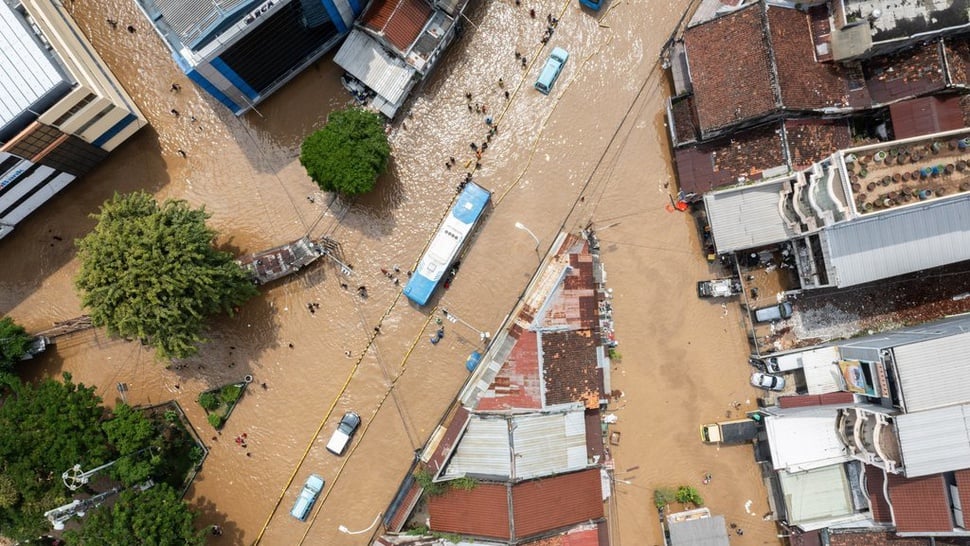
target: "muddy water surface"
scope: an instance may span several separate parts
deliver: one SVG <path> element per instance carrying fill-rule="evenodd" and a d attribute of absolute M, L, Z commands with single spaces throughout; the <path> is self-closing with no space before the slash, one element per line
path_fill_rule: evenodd
<path fill-rule="evenodd" d="M 212 450 L 188 498 L 203 511 L 203 522 L 223 525 L 226 544 L 365 544 L 370 533 L 346 535 L 337 526 L 363 531 L 387 505 L 401 477 L 465 379 L 464 360 L 481 343 L 472 328 L 449 324 L 442 344 L 428 344 L 429 312 L 411 307 L 379 269 L 413 266 L 454 194 L 454 187 L 476 160 L 469 145 L 485 141 L 487 114 L 500 126 L 476 172 L 477 182 L 494 191 L 496 204 L 451 287 L 436 302 L 483 331 L 494 329 L 512 306 L 538 262 L 533 240 L 513 225 L 522 221 L 537 235 L 544 252 L 562 226 L 572 230 L 591 220 L 607 228 L 601 233 L 610 285 L 616 289 L 616 320 L 623 358 L 614 371 L 614 386 L 625 394 L 614 406 L 623 440 L 614 449 L 620 478 L 611 508 L 615 544 L 661 544 L 651 490 L 660 485 L 697 484 L 714 512 L 743 524 L 746 534 L 732 541 L 755 544 L 776 542 L 773 525 L 761 521 L 766 498 L 747 448 L 715 449 L 698 443 L 697 424 L 722 417 L 738 401 L 750 408 L 756 393 L 746 386 L 745 349 L 736 312 L 694 300 L 692 282 L 709 274 L 687 218 L 664 211 L 671 180 L 662 117 L 665 88 L 655 58 L 685 3 L 614 2 L 594 16 L 573 2 L 484 2 L 473 9 L 463 35 L 393 128 L 393 163 L 373 194 L 356 200 L 335 199 L 316 190 L 297 162 L 300 141 L 347 99 L 338 82 L 340 71 L 327 56 L 245 117 L 237 119 L 185 81 L 132 2 L 69 3 L 81 26 L 152 123 L 83 181 L 65 191 L 0 244 L 2 255 L 19 257 L 4 271 L 0 308 L 34 331 L 82 313 L 70 283 L 77 267 L 71 242 L 94 225 L 87 215 L 115 191 L 140 189 L 206 206 L 225 245 L 239 252 L 252 252 L 310 233 L 336 237 L 356 272 L 347 280 L 330 264 L 318 264 L 299 277 L 271 287 L 233 318 L 216 320 L 201 354 L 177 370 L 166 369 L 141 347 L 93 331 L 65 338 L 42 360 L 38 374 L 72 373 L 113 402 L 117 382 L 127 383 L 132 404 L 178 399 Z M 204 389 L 249 375 L 256 379 L 220 435 L 211 431 L 194 399 Z M 551 96 L 542 96 L 530 87 L 550 48 L 540 46 L 547 13 L 561 19 L 550 46 L 564 46 L 572 55 Z M 322 449 L 341 413 L 356 409 L 365 419 L 359 442 L 341 459 Z M 307 474 L 319 473 L 328 483 L 309 523 L 299 523 L 286 514 Z M 340 288 L 341 281 L 370 288 L 366 301 Z M 105 25 L 107 17 L 138 27 L 134 35 Z M 250 442 L 245 450 L 231 440 L 245 431 Z M 712 485 L 699 485 L 705 470 L 715 475 Z M 322 310 L 309 314 L 306 303 L 319 301 Z M 451 155 L 460 165 L 449 170 L 444 165 Z M 524 70 L 515 58 L 516 51 L 528 60 Z M 180 93 L 169 92 L 172 81 L 183 85 Z M 473 94 L 470 113 L 464 93 Z"/>

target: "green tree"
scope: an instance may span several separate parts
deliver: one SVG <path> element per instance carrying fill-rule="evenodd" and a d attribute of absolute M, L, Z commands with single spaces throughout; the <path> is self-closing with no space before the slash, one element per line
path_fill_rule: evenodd
<path fill-rule="evenodd" d="M 111 506 L 103 506 L 89 512 L 83 520 L 81 530 L 64 533 L 64 538 L 68 545 L 87 546 L 126 546 L 135 545 L 168 546 L 204 546 L 206 529 L 197 530 L 194 526 L 196 515 L 171 486 L 161 483 L 142 492 L 132 488 L 121 493 L 118 501 Z"/>
<path fill-rule="evenodd" d="M 355 195 L 371 191 L 378 177 L 386 169 L 390 153 L 390 147 L 379 114 L 358 108 L 349 108 L 331 113 L 325 126 L 308 137 L 301 146 L 300 161 L 310 177 L 323 190 Z"/>
<path fill-rule="evenodd" d="M 206 316 L 222 312 L 232 315 L 234 308 L 258 293 L 245 272 L 236 262 L 230 253 L 218 251 L 212 246 L 216 233 L 205 224 L 210 215 L 203 209 L 193 209 L 183 200 L 167 200 L 160 205 L 148 193 L 135 193 L 116 196 L 102 205 L 100 213 L 93 216 L 98 222 L 94 230 L 78 242 L 81 267 L 75 283 L 95 325 L 106 327 L 110 334 L 147 341 L 165 358 L 184 358 L 197 352 L 199 343 L 205 341 L 202 332 Z"/>
<path fill-rule="evenodd" d="M 7 485 L 4 503 L 0 503 L 0 528 L 5 536 L 22 539 L 35 537 L 49 526 L 43 516 L 44 511 L 65 503 L 68 497 L 60 475 L 78 463 L 87 470 L 107 461 L 109 454 L 106 437 L 100 425 L 104 414 L 100 398 L 96 396 L 94 388 L 74 384 L 65 372 L 63 382 L 47 379 L 35 385 L 7 379 L 10 390 L 0 404 L 0 472 L 18 494 L 19 499 L 12 499 Z"/>
<path fill-rule="evenodd" d="M 110 469 L 113 475 L 127 487 L 144 481 L 152 476 L 158 461 L 151 451 L 141 451 L 152 447 L 156 447 L 156 452 L 160 452 L 160 446 L 153 445 L 153 440 L 158 438 L 154 424 L 141 412 L 133 409 L 126 404 L 120 404 L 116 409 L 113 418 L 102 425 L 108 440 L 117 452 L 118 461 Z"/>
<path fill-rule="evenodd" d="M 0 321 L 0 371 L 8 371 L 12 370 L 14 364 L 19 361 L 28 351 L 32 338 L 23 327 L 17 324 L 9 317 L 3 317 Z"/>

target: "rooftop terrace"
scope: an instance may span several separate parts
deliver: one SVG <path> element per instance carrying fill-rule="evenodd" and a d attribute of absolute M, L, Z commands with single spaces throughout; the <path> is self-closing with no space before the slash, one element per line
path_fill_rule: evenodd
<path fill-rule="evenodd" d="M 970 24 L 970 0 L 932 0 L 910 1 L 888 0 L 838 0 L 844 7 L 846 21 L 869 20 L 873 42 L 882 42 L 906 38 Z"/>

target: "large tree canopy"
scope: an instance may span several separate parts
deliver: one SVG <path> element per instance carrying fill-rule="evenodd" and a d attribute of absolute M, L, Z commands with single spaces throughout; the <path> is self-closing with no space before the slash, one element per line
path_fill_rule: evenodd
<path fill-rule="evenodd" d="M 88 513 L 80 530 L 65 533 L 64 538 L 69 545 L 90 546 L 203 546 L 205 542 L 205 530 L 195 530 L 194 523 L 196 515 L 168 484 L 160 483 L 144 491 L 130 489 L 121 493 L 119 499 L 111 507 L 103 506 Z"/>
<path fill-rule="evenodd" d="M 108 461 L 109 453 L 106 437 L 101 427 L 104 410 L 93 388 L 72 383 L 70 375 L 65 373 L 63 382 L 48 379 L 35 386 L 8 378 L 11 390 L 0 402 L 0 528 L 5 536 L 22 539 L 35 537 L 48 526 L 42 513 L 67 502 L 67 490 L 62 483 L 61 474 L 76 464 L 87 470 Z"/>
<path fill-rule="evenodd" d="M 28 351 L 32 340 L 31 336 L 26 332 L 24 328 L 17 324 L 9 317 L 3 317 L 0 321 L 0 372 L 11 370 L 14 363 L 18 362 Z"/>
<path fill-rule="evenodd" d="M 150 477 L 159 462 L 156 453 L 161 452 L 162 437 L 158 435 L 152 422 L 141 411 L 135 410 L 126 404 L 120 404 L 115 410 L 113 418 L 103 424 L 103 428 L 111 445 L 117 452 L 118 459 L 110 471 L 125 485 L 130 486 L 144 481 Z M 153 447 L 157 449 L 149 451 Z"/>
<path fill-rule="evenodd" d="M 212 243 L 217 233 L 204 224 L 210 215 L 203 209 L 193 209 L 183 200 L 168 200 L 160 205 L 147 193 L 135 193 L 115 196 L 101 206 L 101 213 L 93 216 L 99 221 L 94 230 L 78 242 L 81 265 L 76 284 L 82 295 L 82 303 L 89 308 L 93 324 L 106 327 L 111 334 L 143 340 L 154 346 L 161 357 L 183 358 L 197 352 L 199 343 L 205 341 L 202 333 L 205 317 L 219 312 L 232 313 L 233 309 L 257 293 L 247 275 L 229 253 L 215 250 Z"/>
<path fill-rule="evenodd" d="M 378 177 L 387 167 L 390 149 L 381 119 L 378 114 L 358 108 L 349 108 L 331 113 L 325 126 L 308 137 L 301 146 L 300 161 L 310 177 L 324 190 L 353 195 L 369 192 L 373 187 Z"/>

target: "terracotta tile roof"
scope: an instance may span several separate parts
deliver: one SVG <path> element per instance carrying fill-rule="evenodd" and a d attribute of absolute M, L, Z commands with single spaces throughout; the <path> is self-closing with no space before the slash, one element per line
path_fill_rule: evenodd
<path fill-rule="evenodd" d="M 823 546 L 821 538 L 821 531 L 819 530 L 812 531 L 801 533 L 792 533 L 789 539 L 790 546 Z"/>
<path fill-rule="evenodd" d="M 935 41 L 892 55 L 877 57 L 865 63 L 866 82 L 873 100 L 878 103 L 886 103 L 927 94 L 945 88 L 945 83 L 940 42 Z"/>
<path fill-rule="evenodd" d="M 835 151 L 847 148 L 852 144 L 852 140 L 848 122 L 844 120 L 786 120 L 784 124 L 787 143 L 792 166 L 797 170 L 808 168 L 811 164 L 831 155 Z"/>
<path fill-rule="evenodd" d="M 958 37 L 946 38 L 943 43 L 944 45 L 944 53 L 947 62 L 948 80 L 950 84 L 966 86 L 970 85 L 970 36 L 956 36 Z"/>
<path fill-rule="evenodd" d="M 480 483 L 470 490 L 449 489 L 444 494 L 430 497 L 428 503 L 430 526 L 432 531 L 504 539 L 510 539 L 508 495 L 507 485 Z"/>
<path fill-rule="evenodd" d="M 750 180 L 760 179 L 762 172 L 766 169 L 788 164 L 779 122 L 768 125 L 740 132 L 721 139 L 675 150 L 675 158 L 680 190 L 701 194 L 718 187 L 735 184 L 741 175 Z"/>
<path fill-rule="evenodd" d="M 929 546 L 932 544 L 929 538 L 899 538 L 888 532 L 860 532 L 833 530 L 829 529 L 829 546 Z M 937 539 L 937 544 L 941 544 Z"/>
<path fill-rule="evenodd" d="M 841 65 L 836 63 L 823 63 L 816 60 L 815 47 L 813 42 L 811 21 L 808 13 L 794 9 L 768 6 L 767 11 L 768 26 L 770 30 L 772 53 L 777 67 L 778 81 L 782 102 L 785 108 L 799 110 L 850 106 L 849 91 Z"/>
<path fill-rule="evenodd" d="M 387 525 L 386 529 L 392 532 L 399 532 L 404 526 L 422 492 L 421 486 L 414 480 L 400 504 L 398 504 L 395 511 Z"/>
<path fill-rule="evenodd" d="M 779 407 L 784 408 L 803 407 L 836 404 L 850 404 L 854 401 L 854 397 L 852 393 L 844 392 L 836 392 L 817 395 L 793 395 L 779 396 L 778 401 Z"/>
<path fill-rule="evenodd" d="M 448 489 L 444 494 L 430 497 L 428 504 L 431 531 L 503 539 L 522 539 L 579 524 L 601 519 L 604 514 L 599 469 L 587 470 L 509 485 L 505 484 L 480 483 L 470 490 Z M 509 513 L 513 515 L 515 536 L 511 537 Z M 508 490 L 511 486 L 511 511 Z"/>
<path fill-rule="evenodd" d="M 402 52 L 407 52 L 415 41 L 429 19 L 432 12 L 428 3 L 421 0 L 376 0 L 362 19 L 363 26 L 385 37 L 388 42 Z"/>
<path fill-rule="evenodd" d="M 961 507 L 970 507 L 970 470 L 966 469 L 955 472 L 956 484 L 958 488 L 960 503 Z M 962 525 L 965 528 L 970 528 L 970 510 L 963 510 L 964 515 Z"/>
<path fill-rule="evenodd" d="M 890 105 L 891 117 L 894 135 L 897 140 L 957 129 L 964 127 L 963 113 L 960 96 L 928 96 L 904 101 Z"/>
<path fill-rule="evenodd" d="M 597 520 L 603 517 L 604 511 L 601 493 L 600 474 L 598 468 L 521 483 L 513 486 L 512 497 L 515 531 L 516 537 L 523 538 L 587 521 Z"/>
<path fill-rule="evenodd" d="M 579 330 L 562 332 L 547 332 L 542 334 L 543 372 L 545 388 L 545 398 L 544 402 L 545 406 L 574 402 L 583 402 L 588 409 L 598 408 L 602 390 L 602 385 L 597 372 L 596 346 L 600 343 L 598 337 L 592 330 Z"/>
<path fill-rule="evenodd" d="M 487 392 L 480 397 L 476 409 L 482 411 L 518 408 L 523 409 L 538 409 L 542 408 L 541 385 L 537 347 L 537 334 L 533 331 L 521 331 L 517 341 L 508 357 L 497 374 Z"/>
<path fill-rule="evenodd" d="M 883 492 L 885 480 L 885 475 L 882 469 L 871 466 L 866 466 L 866 488 L 867 494 L 870 500 L 870 509 L 873 520 L 880 523 L 892 523 L 893 519 L 892 512 L 888 502 L 885 497 Z"/>
<path fill-rule="evenodd" d="M 907 478 L 890 473 L 888 486 L 889 496 L 893 509 L 897 532 L 940 532 L 953 530 L 945 481 L 940 474 L 916 478 Z"/>
<path fill-rule="evenodd" d="M 762 19 L 764 5 L 755 3 L 735 12 L 687 29 L 684 39 L 695 98 L 699 124 L 703 134 L 709 134 L 713 131 L 741 121 L 757 118 L 778 108 L 779 101 L 772 75 L 769 46 Z M 726 62 L 725 54 L 730 52 L 731 62 Z"/>

